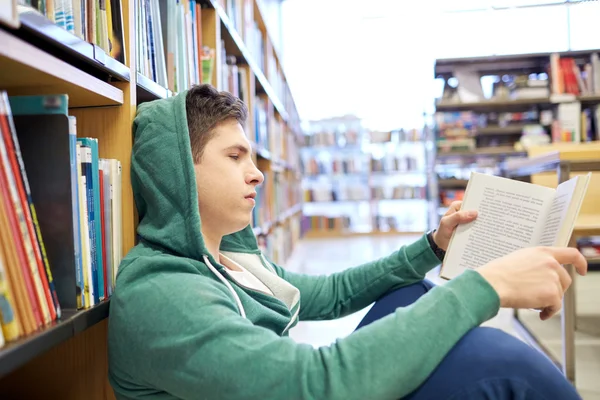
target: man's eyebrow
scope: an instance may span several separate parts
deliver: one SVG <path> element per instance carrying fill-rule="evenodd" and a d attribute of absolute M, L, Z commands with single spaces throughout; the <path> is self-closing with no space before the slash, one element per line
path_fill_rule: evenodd
<path fill-rule="evenodd" d="M 241 144 L 236 144 L 231 146 L 230 146 L 225 149 L 224 150 L 224 151 L 237 150 L 245 154 L 250 153 L 251 153 L 251 151 L 249 147 L 245 145 Z"/>

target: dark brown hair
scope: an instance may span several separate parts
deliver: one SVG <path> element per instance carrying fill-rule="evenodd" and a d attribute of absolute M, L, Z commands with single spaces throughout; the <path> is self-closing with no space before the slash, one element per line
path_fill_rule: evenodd
<path fill-rule="evenodd" d="M 193 158 L 195 164 L 200 162 L 205 147 L 208 142 L 214 135 L 214 129 L 218 124 L 231 119 L 235 119 L 243 126 L 246 122 L 248 111 L 246 105 L 238 98 L 227 92 L 217 90 L 209 84 L 204 84 L 200 85 L 195 85 L 190 88 L 186 96 L 186 106 L 187 120 Z"/>

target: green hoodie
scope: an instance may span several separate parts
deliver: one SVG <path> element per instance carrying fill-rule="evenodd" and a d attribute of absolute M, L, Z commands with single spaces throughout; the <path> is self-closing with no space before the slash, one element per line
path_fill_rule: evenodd
<path fill-rule="evenodd" d="M 240 286 L 208 252 L 203 241 L 185 107 L 184 92 L 172 98 L 140 105 L 134 124 L 135 136 L 132 157 L 132 185 L 140 220 L 138 228 L 139 242 L 126 256 L 119 268 L 115 291 L 111 299 L 109 323 L 109 379 L 118 399 L 235 399 L 254 400 L 277 399 L 398 399 L 414 390 L 423 383 L 457 341 L 471 329 L 495 315 L 499 308 L 499 299 L 492 287 L 476 271 L 469 271 L 440 287 L 436 287 L 411 306 L 398 309 L 393 313 L 328 346 L 318 348 L 294 342 L 287 333 L 300 320 L 327 320 L 344 316 L 364 308 L 390 290 L 422 280 L 427 271 L 440 264 L 424 236 L 387 257 L 328 276 L 310 276 L 291 273 L 270 262 L 261 254 L 250 226 L 222 239 L 221 252 L 253 273 L 273 292 L 273 296 Z"/>

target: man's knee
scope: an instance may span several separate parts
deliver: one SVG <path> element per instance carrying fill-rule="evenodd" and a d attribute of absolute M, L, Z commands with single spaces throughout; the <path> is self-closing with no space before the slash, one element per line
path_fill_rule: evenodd
<path fill-rule="evenodd" d="M 450 399 L 477 399 L 475 398 L 528 400 L 535 399 L 560 399 L 568 400 L 580 398 L 573 387 L 564 377 L 558 368 L 545 356 L 516 338 L 500 330 L 491 328 L 475 328 L 465 335 L 449 353 L 424 384 L 407 398 L 417 400 L 429 398 Z"/>
<path fill-rule="evenodd" d="M 566 379 L 559 369 L 547 357 L 518 339 L 500 330 L 491 328 L 475 328 L 457 346 L 458 354 L 463 354 L 464 359 L 457 368 L 465 367 L 464 372 L 470 374 L 472 378 L 469 385 L 464 387 L 463 394 L 470 390 L 474 393 L 489 394 L 490 398 L 531 399 L 558 398 L 567 400 L 580 398 L 573 387 Z M 470 398 L 459 395 L 450 398 Z"/>

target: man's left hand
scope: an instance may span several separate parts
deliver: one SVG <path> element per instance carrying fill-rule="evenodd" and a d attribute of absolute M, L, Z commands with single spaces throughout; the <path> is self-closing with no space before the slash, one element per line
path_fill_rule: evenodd
<path fill-rule="evenodd" d="M 473 210 L 460 210 L 463 201 L 455 201 L 450 206 L 448 210 L 441 219 L 439 226 L 433 235 L 433 239 L 437 246 L 443 250 L 446 251 L 451 237 L 454 231 L 459 224 L 469 223 L 476 219 L 477 215 L 477 211 Z"/>

